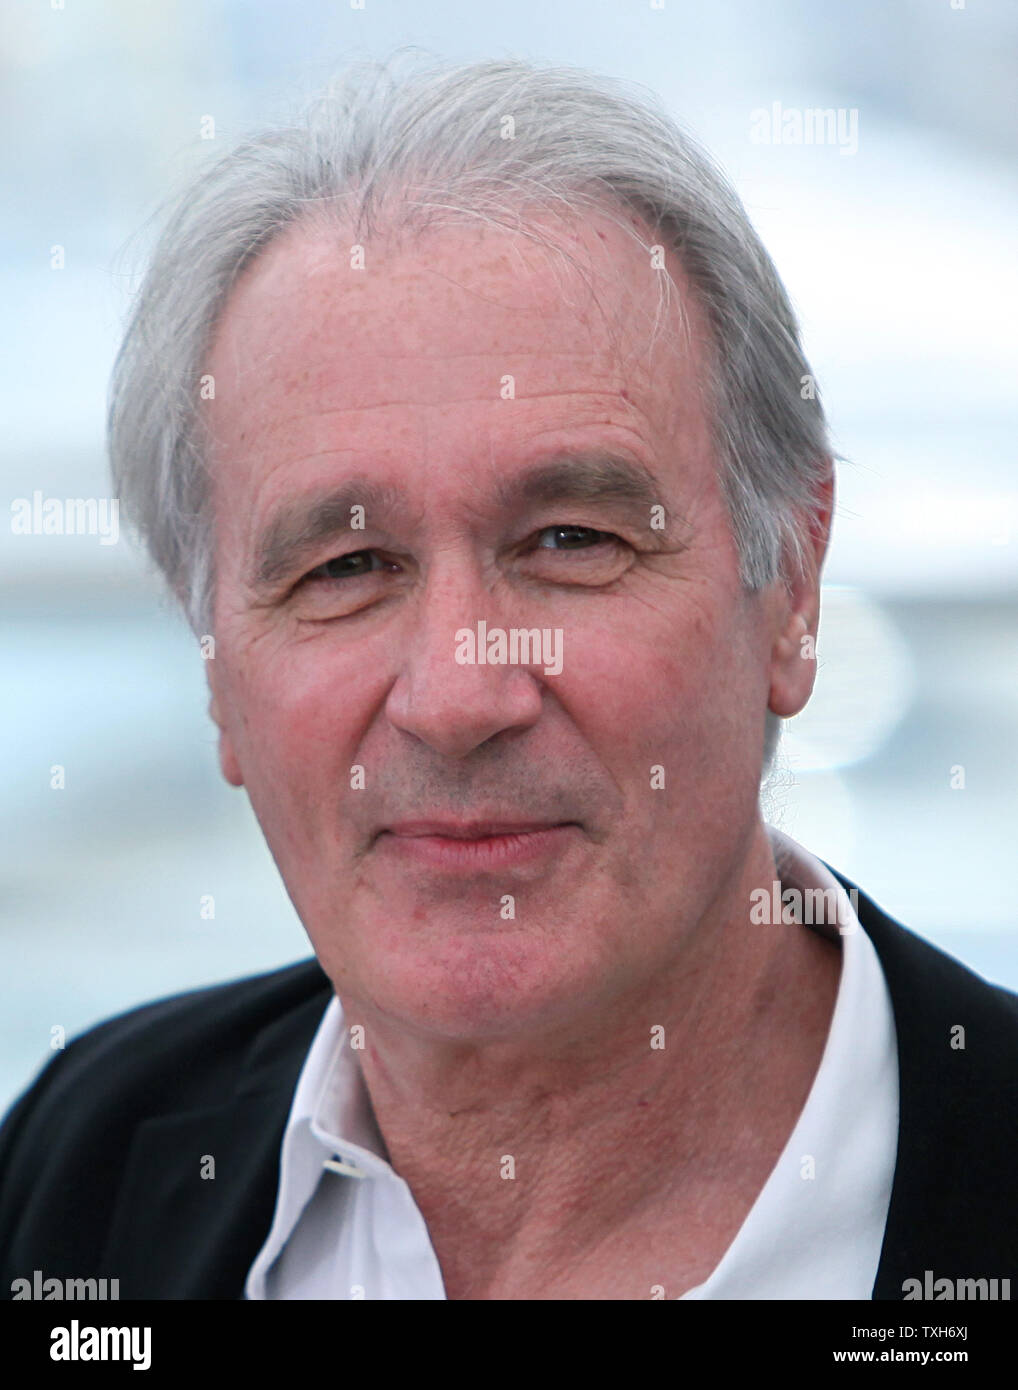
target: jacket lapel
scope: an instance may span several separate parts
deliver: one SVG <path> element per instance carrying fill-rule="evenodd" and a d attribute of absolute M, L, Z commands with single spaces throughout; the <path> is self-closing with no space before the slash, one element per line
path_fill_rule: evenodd
<path fill-rule="evenodd" d="M 323 972 L 323 990 L 260 1030 L 246 1055 L 235 1094 L 226 1101 L 199 1109 L 154 1117 L 135 1130 L 101 1267 L 119 1277 L 121 1299 L 242 1299 L 245 1277 L 271 1227 L 278 1184 L 281 1140 L 301 1068 L 332 991 Z"/>
<path fill-rule="evenodd" d="M 1018 1193 L 1014 1156 L 1018 1140 L 1018 1081 L 1014 1067 L 1018 1041 L 1018 997 L 989 983 L 882 912 L 856 885 L 832 868 L 844 887 L 857 889 L 860 921 L 877 950 L 892 1002 L 897 1035 L 900 1105 L 896 1164 L 883 1245 L 872 1297 L 881 1300 L 902 1300 L 906 1280 L 917 1279 L 928 1288 L 931 1279 L 1018 1279 L 1018 1240 L 1016 1236 Z"/>

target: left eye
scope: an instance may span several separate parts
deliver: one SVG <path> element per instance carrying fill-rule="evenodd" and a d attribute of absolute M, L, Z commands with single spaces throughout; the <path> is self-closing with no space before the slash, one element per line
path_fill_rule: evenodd
<path fill-rule="evenodd" d="M 563 549 L 585 549 L 596 543 L 603 542 L 617 543 L 619 538 L 612 534 L 586 527 L 571 525 L 557 525 L 544 528 L 539 534 L 538 548 L 555 549 L 559 547 L 546 541 L 545 537 L 553 537 L 564 542 Z"/>
<path fill-rule="evenodd" d="M 382 560 L 374 550 L 362 550 L 333 557 L 306 575 L 307 580 L 321 579 L 330 580 L 359 577 L 378 569 L 394 568 L 390 563 Z"/>

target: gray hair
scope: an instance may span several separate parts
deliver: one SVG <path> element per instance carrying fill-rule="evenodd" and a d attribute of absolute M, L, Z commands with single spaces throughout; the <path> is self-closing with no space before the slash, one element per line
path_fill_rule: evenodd
<path fill-rule="evenodd" d="M 289 226 L 322 213 L 351 220 L 358 242 L 384 213 L 386 228 L 420 227 L 473 216 L 551 242 L 519 220 L 525 204 L 578 213 L 600 210 L 632 234 L 631 213 L 676 254 L 711 324 L 714 338 L 708 370 L 716 453 L 745 588 L 755 591 L 804 561 L 808 509 L 834 458 L 821 405 L 788 297 L 735 192 L 707 154 L 649 93 L 631 94 L 615 81 L 578 68 L 504 59 L 463 64 L 409 62 L 405 50 L 384 63 L 365 61 L 348 66 L 293 123 L 254 133 L 198 174 L 173 202 L 135 303 L 113 371 L 108 408 L 108 443 L 115 495 L 198 632 L 211 632 L 215 582 L 208 440 L 200 413 L 202 364 L 232 285 L 245 266 Z M 768 720 L 766 753 L 772 754 L 778 720 Z M 671 282 L 666 273 L 657 277 L 666 296 Z"/>

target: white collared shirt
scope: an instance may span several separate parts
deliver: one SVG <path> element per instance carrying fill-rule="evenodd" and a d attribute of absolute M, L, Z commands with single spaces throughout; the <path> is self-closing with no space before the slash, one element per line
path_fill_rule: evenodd
<path fill-rule="evenodd" d="M 783 833 L 768 826 L 782 886 L 836 891 L 842 960 L 838 994 L 822 1060 L 803 1109 L 783 1151 L 736 1236 L 707 1280 L 680 1295 L 685 1299 L 870 1299 L 879 1261 L 894 1171 L 898 1124 L 897 1044 L 891 1002 L 876 951 L 860 924 L 846 892 L 823 864 Z M 282 1144 L 279 1187 L 271 1232 L 248 1273 L 244 1295 L 250 1299 L 445 1299 L 441 1270 L 424 1221 L 408 1185 L 389 1164 L 357 1058 L 344 1028 L 340 1000 L 331 998 L 301 1071 Z"/>

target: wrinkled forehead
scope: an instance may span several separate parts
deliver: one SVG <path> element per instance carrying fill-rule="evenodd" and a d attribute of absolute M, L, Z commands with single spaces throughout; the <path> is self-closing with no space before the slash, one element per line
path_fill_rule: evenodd
<path fill-rule="evenodd" d="M 246 437 L 289 427 L 290 407 L 311 394 L 325 396 L 324 409 L 366 410 L 399 400 L 419 407 L 506 396 L 527 400 L 542 392 L 614 391 L 658 428 L 673 429 L 676 415 L 705 406 L 703 366 L 709 339 L 703 314 L 679 261 L 633 213 L 624 227 L 607 214 L 595 213 L 583 218 L 545 215 L 513 230 L 472 219 L 401 235 L 383 233 L 357 243 L 349 226 L 320 218 L 290 227 L 243 269 L 219 317 L 205 364 L 215 381 L 215 397 L 206 413 L 215 438 L 228 452 Z"/>

